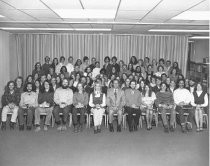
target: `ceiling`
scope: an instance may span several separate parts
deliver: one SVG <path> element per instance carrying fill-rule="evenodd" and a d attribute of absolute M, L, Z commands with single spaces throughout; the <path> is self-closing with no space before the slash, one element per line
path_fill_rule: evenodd
<path fill-rule="evenodd" d="M 0 0 L 0 15 L 5 16 L 0 18 L 0 29 L 3 27 L 28 28 L 36 28 L 32 30 L 5 30 L 14 33 L 29 33 L 34 32 L 38 33 L 42 32 L 46 33 L 57 32 L 68 32 L 68 28 L 74 29 L 77 28 L 81 28 L 82 30 L 75 31 L 69 30 L 71 32 L 75 32 L 80 33 L 85 31 L 87 33 L 94 31 L 84 30 L 88 28 L 95 29 L 95 28 L 104 29 L 109 28 L 112 30 L 108 32 L 102 30 L 96 31 L 99 33 L 145 34 L 170 34 L 199 35 L 208 35 L 208 32 L 166 32 L 150 32 L 149 29 L 176 29 L 199 30 L 209 30 L 209 20 L 174 20 L 172 18 L 186 11 L 209 11 L 209 0 Z M 55 11 L 55 9 L 92 9 L 115 10 L 115 17 L 112 19 L 98 19 L 82 18 L 78 19 L 74 18 L 62 18 Z M 56 30 L 52 30 L 52 28 L 60 28 Z M 41 28 L 43 29 L 36 29 Z"/>

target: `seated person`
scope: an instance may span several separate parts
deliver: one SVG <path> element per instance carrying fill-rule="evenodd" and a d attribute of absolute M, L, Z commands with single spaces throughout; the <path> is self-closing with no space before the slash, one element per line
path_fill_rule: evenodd
<path fill-rule="evenodd" d="M 174 127 L 173 127 L 175 122 L 175 118 L 176 114 L 174 108 L 174 103 L 173 94 L 167 90 L 167 86 L 165 82 L 161 83 L 161 88 L 159 92 L 157 92 L 156 96 L 157 98 L 155 102 L 155 103 L 158 108 L 158 109 L 161 114 L 162 119 L 164 127 L 164 130 L 167 134 L 168 133 L 170 128 L 171 133 L 172 132 L 174 131 Z M 170 127 L 169 127 L 168 122 L 166 115 L 166 113 L 170 113 Z"/>
<path fill-rule="evenodd" d="M 113 88 L 108 89 L 107 96 L 107 102 L 109 118 L 109 128 L 110 132 L 114 132 L 113 121 L 114 117 L 112 116 L 115 114 L 117 114 L 118 118 L 117 132 L 121 132 L 121 127 L 123 111 L 123 107 L 125 102 L 124 93 L 124 91 L 120 89 L 119 84 L 119 80 L 115 79 L 113 82 Z"/>
<path fill-rule="evenodd" d="M 129 130 L 130 132 L 134 131 L 132 130 L 137 131 L 137 127 L 139 122 L 139 120 L 141 113 L 140 107 L 142 103 L 142 97 L 140 91 L 135 89 L 136 87 L 136 81 L 132 80 L 131 79 L 130 86 L 131 88 L 125 90 L 125 111 L 128 115 L 128 122 Z"/>
<path fill-rule="evenodd" d="M 193 95 L 188 90 L 184 88 L 184 81 L 185 80 L 181 79 L 178 81 L 178 85 L 179 87 L 174 91 L 173 95 L 174 97 L 174 101 L 176 105 L 176 110 L 179 114 L 177 115 L 179 116 L 182 130 L 183 133 L 187 133 L 185 132 L 190 131 L 192 130 L 193 112 L 193 109 L 192 111 L 190 103 L 192 102 Z M 184 112 L 190 113 L 189 114 L 187 118 L 187 122 L 185 122 Z"/>
<path fill-rule="evenodd" d="M 152 124 L 151 126 L 153 115 L 153 105 L 156 98 L 156 96 L 154 92 L 152 90 L 150 86 L 146 84 L 143 89 L 142 94 L 142 111 L 144 110 L 146 111 L 146 115 L 147 129 L 148 130 L 152 129 Z"/>
<path fill-rule="evenodd" d="M 197 131 L 202 131 L 203 129 L 203 114 L 205 109 L 208 105 L 208 96 L 201 83 L 197 83 L 197 86 L 196 84 L 195 89 L 193 93 L 193 99 L 191 103 L 195 110 L 195 118 L 197 129 Z"/>
<path fill-rule="evenodd" d="M 77 84 L 77 86 L 78 92 L 74 93 L 73 98 L 73 103 L 74 107 L 72 112 L 73 118 L 74 132 L 77 132 L 82 131 L 84 122 L 85 120 L 84 118 L 86 110 L 86 106 L 88 105 L 89 99 L 88 93 L 86 93 L 84 89 L 84 86 L 81 82 Z M 78 125 L 78 118 L 77 113 L 80 113 L 80 120 Z"/>
<path fill-rule="evenodd" d="M 106 101 L 105 93 L 102 93 L 101 84 L 99 82 L 95 82 L 94 87 L 94 92 L 90 94 L 90 98 L 89 103 L 90 107 L 92 107 L 91 112 L 93 113 L 94 129 L 94 134 L 100 133 L 101 131 L 101 126 L 103 115 L 105 111 Z"/>
<path fill-rule="evenodd" d="M 2 130 L 6 130 L 6 125 L 7 115 L 8 113 L 12 113 L 11 119 L 10 122 L 10 129 L 14 129 L 14 128 L 18 114 L 18 107 L 20 99 L 19 94 L 16 90 L 15 92 L 15 82 L 13 81 L 9 81 L 7 84 L 4 94 L 2 97 L 2 104 L 3 108 L 2 113 L 2 124 L 1 128 Z"/>
<path fill-rule="evenodd" d="M 48 126 L 50 126 L 50 120 L 52 116 L 52 113 L 54 101 L 53 100 L 54 90 L 51 83 L 49 81 L 45 81 L 44 84 L 44 89 L 42 89 L 38 96 L 38 100 L 39 108 L 38 106 L 35 110 L 35 121 L 36 129 L 35 131 L 37 132 L 41 130 L 40 125 L 40 114 L 42 113 L 46 113 L 46 116 L 44 126 L 44 131 L 46 131 L 48 130 Z"/>
<path fill-rule="evenodd" d="M 19 126 L 19 131 L 24 130 L 24 115 L 26 112 L 27 116 L 27 130 L 31 130 L 32 128 L 32 124 L 34 112 L 36 108 L 38 105 L 38 96 L 36 92 L 32 91 L 33 89 L 34 91 L 33 84 L 29 82 L 28 82 L 24 90 L 25 92 L 21 94 L 21 98 L 19 106 L 20 106 L 19 111 L 18 109 Z"/>

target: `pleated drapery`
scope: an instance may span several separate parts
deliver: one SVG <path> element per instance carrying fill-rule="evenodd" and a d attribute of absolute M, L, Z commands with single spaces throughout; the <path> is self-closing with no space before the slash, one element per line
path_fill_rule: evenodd
<path fill-rule="evenodd" d="M 159 58 L 163 58 L 166 60 L 177 61 L 179 65 L 182 70 L 184 75 L 186 74 L 186 69 L 188 45 L 188 37 L 184 36 L 177 36 L 173 35 L 169 36 L 151 35 L 132 35 L 110 34 L 11 34 L 11 40 L 13 48 L 13 52 L 14 66 L 17 75 L 22 75 L 25 79 L 28 74 L 32 72 L 35 63 L 38 62 L 44 63 L 44 57 L 49 56 L 52 60 L 53 58 L 63 56 L 67 58 L 70 56 L 74 56 L 74 61 L 79 58 L 81 59 L 85 56 L 88 56 L 89 58 L 96 57 L 100 62 L 102 67 L 104 57 L 109 56 L 111 57 L 116 56 L 118 60 L 122 60 L 126 63 L 128 63 L 131 56 L 135 56 L 139 59 L 147 56 L 151 59 L 159 60 Z M 17 63 L 15 66 L 15 61 Z"/>

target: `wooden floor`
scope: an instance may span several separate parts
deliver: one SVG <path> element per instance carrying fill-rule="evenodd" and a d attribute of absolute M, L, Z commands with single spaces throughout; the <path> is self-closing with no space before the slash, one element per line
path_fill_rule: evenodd
<path fill-rule="evenodd" d="M 55 128 L 51 129 L 47 132 L 41 131 L 38 134 L 33 131 L 27 131 L 19 132 L 17 128 L 13 131 L 8 130 L 4 132 L 0 131 L 0 166 L 71 166 L 106 166 L 110 165 L 117 166 L 183 166 L 208 166 L 209 150 L 209 134 L 208 130 L 198 133 L 195 131 L 185 134 L 181 133 L 180 127 L 178 126 L 175 132 L 167 134 L 163 132 L 163 127 L 154 128 L 150 131 L 145 130 L 145 128 L 140 129 L 138 132 L 132 133 L 124 129 L 121 133 L 110 133 L 107 129 L 103 128 L 102 133 L 95 135 L 93 133 L 93 129 L 86 129 L 81 133 L 73 133 L 73 128 L 68 128 L 67 132 L 57 132 Z"/>

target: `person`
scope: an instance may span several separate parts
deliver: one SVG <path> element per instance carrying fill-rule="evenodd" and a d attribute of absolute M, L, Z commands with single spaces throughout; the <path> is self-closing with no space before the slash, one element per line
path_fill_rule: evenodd
<path fill-rule="evenodd" d="M 164 127 L 164 132 L 169 133 L 169 129 L 172 133 L 174 130 L 174 126 L 176 113 L 174 107 L 174 103 L 173 94 L 167 90 L 167 86 L 165 82 L 162 82 L 160 87 L 162 88 L 159 90 L 161 91 L 157 92 L 156 96 L 157 98 L 155 102 L 156 106 L 161 114 L 162 119 Z M 166 113 L 170 113 L 170 125 L 168 125 L 168 121 L 166 115 Z"/>
<path fill-rule="evenodd" d="M 169 72 L 171 68 L 171 62 L 172 61 L 168 60 L 167 59 L 165 67 L 165 71 L 167 75 L 168 77 L 170 73 Z"/>
<path fill-rule="evenodd" d="M 60 70 L 60 74 L 63 74 L 65 78 L 69 78 L 70 74 L 67 70 L 66 66 L 62 66 Z"/>
<path fill-rule="evenodd" d="M 164 72 L 164 67 L 160 65 L 157 67 L 157 71 L 154 75 L 157 77 L 161 77 L 162 74 L 166 72 Z"/>
<path fill-rule="evenodd" d="M 83 62 L 80 67 L 80 69 L 83 73 L 85 70 L 89 65 L 89 58 L 86 56 L 83 57 Z"/>
<path fill-rule="evenodd" d="M 40 86 L 40 81 L 37 79 L 34 84 L 35 86 L 35 91 L 37 94 L 37 96 L 42 88 Z"/>
<path fill-rule="evenodd" d="M 194 92 L 195 86 L 196 85 L 194 79 L 190 78 L 189 83 L 189 88 L 185 88 L 188 89 L 192 94 Z"/>
<path fill-rule="evenodd" d="M 66 65 L 67 71 L 70 75 L 74 70 L 73 59 L 73 57 L 71 56 L 69 56 L 68 60 L 68 64 Z"/>
<path fill-rule="evenodd" d="M 132 130 L 137 131 L 137 127 L 141 113 L 140 107 L 142 103 L 142 98 L 141 94 L 138 90 L 134 89 L 136 88 L 136 82 L 133 80 L 131 80 L 130 85 L 131 88 L 125 90 L 125 111 L 128 115 L 128 122 L 129 130 L 130 132 L 134 131 Z M 133 121 L 134 119 L 134 123 Z"/>
<path fill-rule="evenodd" d="M 9 81 L 7 84 L 5 91 L 2 97 L 2 104 L 3 108 L 2 113 L 2 124 L 1 128 L 2 130 L 6 130 L 6 125 L 7 115 L 8 113 L 12 113 L 11 119 L 10 122 L 10 129 L 12 129 L 13 130 L 15 125 L 18 114 L 18 107 L 20 100 L 19 93 L 15 91 L 15 82 L 13 81 Z"/>
<path fill-rule="evenodd" d="M 193 111 L 190 104 L 193 99 L 191 98 L 193 98 L 192 94 L 188 90 L 184 88 L 184 80 L 182 79 L 181 78 L 178 82 L 178 86 L 180 86 L 174 91 L 173 95 L 174 97 L 174 101 L 176 105 L 176 111 L 179 113 L 178 116 L 180 120 L 182 131 L 184 133 L 188 132 L 186 131 L 191 131 L 192 129 Z M 190 113 L 189 114 L 187 118 L 187 122 L 185 122 L 184 112 Z"/>
<path fill-rule="evenodd" d="M 97 58 L 93 57 L 91 59 L 91 64 L 89 66 L 91 70 L 92 71 L 95 67 L 96 59 Z"/>
<path fill-rule="evenodd" d="M 19 129 L 20 131 L 24 130 L 24 115 L 26 112 L 27 116 L 27 130 L 31 130 L 32 128 L 32 124 L 34 112 L 36 108 L 38 105 L 38 97 L 37 93 L 34 92 L 34 88 L 32 83 L 28 82 L 26 85 L 26 87 L 24 89 L 24 93 L 21 94 L 21 98 L 19 106 L 20 106 L 18 112 L 19 125 Z"/>
<path fill-rule="evenodd" d="M 56 71 L 56 67 L 58 64 L 58 58 L 54 58 L 52 62 L 51 66 L 54 70 L 55 71 Z"/>
<path fill-rule="evenodd" d="M 114 132 L 113 122 L 114 118 L 114 114 L 117 114 L 118 119 L 117 132 L 121 132 L 121 127 L 123 112 L 123 108 L 125 103 L 124 92 L 124 91 L 120 89 L 119 84 L 119 80 L 115 79 L 114 81 L 113 79 L 113 88 L 108 89 L 107 96 L 107 103 L 106 103 L 108 108 L 109 124 L 109 128 L 110 132 Z"/>
<path fill-rule="evenodd" d="M 155 94 L 160 91 L 161 78 L 160 77 L 156 77 L 156 84 L 152 89 L 154 93 L 155 91 Z"/>
<path fill-rule="evenodd" d="M 137 56 L 131 56 L 130 61 L 129 59 L 129 64 L 133 64 L 132 65 L 134 69 L 138 66 L 138 61 L 136 57 Z"/>
<path fill-rule="evenodd" d="M 44 83 L 44 87 L 41 91 L 38 96 L 38 102 L 39 106 L 35 109 L 35 123 L 36 127 L 35 131 L 37 132 L 41 130 L 40 123 L 40 114 L 42 113 L 46 113 L 46 116 L 44 126 L 44 131 L 47 131 L 49 126 L 50 126 L 50 120 L 52 116 L 52 113 L 54 101 L 53 100 L 54 90 L 51 83 L 49 81 L 45 81 Z"/>
<path fill-rule="evenodd" d="M 178 80 L 178 77 L 177 70 L 178 69 L 174 68 L 172 69 L 171 69 L 169 77 L 170 77 L 170 79 L 175 81 L 176 84 Z"/>
<path fill-rule="evenodd" d="M 42 69 L 45 75 L 47 75 L 49 73 L 50 63 L 50 58 L 51 57 L 47 56 L 44 58 L 45 62 L 42 66 Z"/>
<path fill-rule="evenodd" d="M 15 79 L 15 82 L 16 92 L 20 93 L 19 94 L 20 96 L 23 91 L 23 77 L 19 76 Z"/>
<path fill-rule="evenodd" d="M 89 96 L 88 95 L 84 90 L 84 86 L 81 82 L 77 84 L 77 86 L 78 92 L 74 93 L 73 98 L 73 103 L 74 107 L 72 112 L 74 129 L 74 132 L 78 132 L 83 130 L 83 126 L 85 121 L 85 117 L 83 116 L 85 116 L 86 108 L 88 104 L 89 100 Z M 78 123 L 78 118 L 77 113 L 80 113 L 80 117 L 79 124 Z"/>
<path fill-rule="evenodd" d="M 104 70 L 106 75 L 108 76 L 108 74 L 109 76 L 112 69 L 112 65 L 110 64 L 110 60 L 109 56 L 106 56 L 104 59 L 104 63 L 105 63 L 103 67 Z"/>
<path fill-rule="evenodd" d="M 105 93 L 102 93 L 101 86 L 102 85 L 98 82 L 95 82 L 94 87 L 94 91 L 90 96 L 89 104 L 91 108 L 91 112 L 93 113 L 94 129 L 94 134 L 100 133 L 101 132 L 101 128 L 102 118 L 105 111 L 106 101 Z"/>
<path fill-rule="evenodd" d="M 60 63 L 55 66 L 55 72 L 58 76 L 60 73 L 61 67 L 64 66 L 65 61 L 65 57 L 63 56 L 61 56 L 60 59 Z"/>
<path fill-rule="evenodd" d="M 176 88 L 176 84 L 174 80 L 171 80 L 169 86 L 169 88 L 168 88 L 171 93 L 173 93 Z"/>
<path fill-rule="evenodd" d="M 203 131 L 203 113 L 206 109 L 208 105 L 208 96 L 201 83 L 199 82 L 198 82 L 193 92 L 193 99 L 191 103 L 191 104 L 194 108 L 195 112 L 195 120 L 197 128 L 196 130 L 199 131 Z"/>
<path fill-rule="evenodd" d="M 130 88 L 130 79 L 128 77 L 122 85 L 122 90 L 125 91 L 125 90 Z"/>
<path fill-rule="evenodd" d="M 112 64 L 112 69 L 114 67 L 116 69 L 116 73 L 119 74 L 120 70 L 120 67 L 118 63 L 117 62 L 117 57 L 115 56 L 113 56 L 111 60 L 112 62 L 111 66 Z"/>
<path fill-rule="evenodd" d="M 57 129 L 58 131 L 67 130 L 66 124 L 70 110 L 71 110 L 72 106 L 71 106 L 73 102 L 73 92 L 69 87 L 69 82 L 67 78 L 64 78 L 62 82 L 62 86 L 56 89 L 54 95 L 54 101 L 56 105 L 53 110 L 53 114 L 55 119 L 55 123 L 58 125 Z M 60 117 L 59 113 L 63 113 L 62 122 L 62 126 L 61 123 Z"/>
<path fill-rule="evenodd" d="M 32 72 L 32 79 L 34 77 L 35 73 L 38 73 L 39 77 L 42 73 L 43 75 L 43 71 L 41 67 L 41 63 L 39 62 L 38 61 L 35 65 L 35 68 Z"/>
<path fill-rule="evenodd" d="M 92 79 L 95 80 L 96 76 L 100 74 L 100 70 L 101 70 L 99 61 L 98 61 L 96 62 L 95 63 L 95 67 L 92 71 Z"/>
<path fill-rule="evenodd" d="M 171 69 L 169 69 L 169 74 L 170 72 L 170 70 L 175 69 L 176 69 L 177 74 L 181 74 L 182 72 L 180 68 L 179 67 L 178 62 L 173 62 L 172 67 L 171 65 Z"/>
<path fill-rule="evenodd" d="M 154 92 L 153 92 L 151 87 L 149 85 L 145 84 L 145 85 L 142 92 L 142 109 L 146 111 L 146 118 L 147 126 L 147 130 L 151 130 L 152 129 L 152 125 L 153 111 L 153 106 L 155 99 L 156 101 L 156 96 Z"/>

